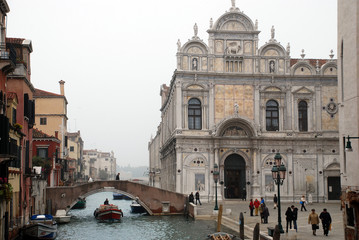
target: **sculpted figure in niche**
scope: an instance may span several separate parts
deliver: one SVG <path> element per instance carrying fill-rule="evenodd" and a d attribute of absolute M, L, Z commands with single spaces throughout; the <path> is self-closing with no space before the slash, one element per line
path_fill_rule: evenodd
<path fill-rule="evenodd" d="M 269 69 L 270 73 L 274 73 L 275 71 L 275 63 L 272 59 L 272 61 L 270 61 L 269 65 Z"/>
<path fill-rule="evenodd" d="M 192 63 L 192 70 L 198 70 L 198 62 L 197 58 L 193 58 Z"/>

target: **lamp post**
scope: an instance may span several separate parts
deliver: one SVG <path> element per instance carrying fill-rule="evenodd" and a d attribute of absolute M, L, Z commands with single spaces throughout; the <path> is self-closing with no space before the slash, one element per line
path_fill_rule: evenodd
<path fill-rule="evenodd" d="M 359 137 L 350 137 L 348 134 L 348 137 L 342 137 L 344 138 L 344 142 L 345 142 L 345 138 L 347 138 L 347 141 L 345 147 L 345 151 L 348 152 L 352 152 L 353 150 L 352 148 L 350 139 L 359 139 Z"/>
<path fill-rule="evenodd" d="M 275 164 L 272 169 L 272 176 L 274 181 L 277 186 L 278 190 L 278 225 L 280 232 L 280 233 L 284 233 L 281 222 L 281 211 L 280 192 L 280 185 L 282 185 L 285 178 L 286 170 L 286 168 L 282 162 L 281 163 L 282 158 L 280 154 L 281 153 L 277 153 L 274 158 L 275 160 Z"/>
<path fill-rule="evenodd" d="M 217 185 L 219 178 L 219 171 L 218 166 L 215 162 L 214 166 L 213 177 L 215 184 L 215 205 L 214 210 L 218 210 L 217 194 Z"/>

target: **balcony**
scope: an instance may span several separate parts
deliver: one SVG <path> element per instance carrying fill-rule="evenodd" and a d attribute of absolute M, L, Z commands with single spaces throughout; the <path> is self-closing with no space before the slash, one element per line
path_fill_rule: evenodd
<path fill-rule="evenodd" d="M 1 44 L 0 42 L 0 69 L 7 74 L 11 72 L 15 69 L 16 65 L 16 52 L 12 44 L 6 44 L 2 42 Z"/>

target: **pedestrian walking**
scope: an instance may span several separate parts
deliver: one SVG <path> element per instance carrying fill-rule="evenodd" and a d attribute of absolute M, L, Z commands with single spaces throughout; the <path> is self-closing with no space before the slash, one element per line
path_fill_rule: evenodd
<path fill-rule="evenodd" d="M 306 199 L 304 195 L 301 197 L 300 203 L 301 205 L 301 210 L 302 212 L 304 208 L 305 211 L 307 211 L 305 206 L 306 202 Z"/>
<path fill-rule="evenodd" d="M 276 194 L 274 194 L 273 203 L 274 201 L 274 209 L 276 209 L 278 201 L 278 198 Z"/>
<path fill-rule="evenodd" d="M 297 230 L 297 224 L 298 212 L 298 208 L 293 205 L 291 207 L 293 215 L 293 226 L 297 233 L 298 228 Z"/>
<path fill-rule="evenodd" d="M 250 211 L 250 216 L 253 216 L 254 204 L 253 199 L 250 199 L 249 207 Z"/>
<path fill-rule="evenodd" d="M 315 213 L 315 209 L 312 209 L 312 212 L 309 214 L 308 223 L 309 224 L 313 225 L 312 226 L 313 235 L 316 236 L 316 230 L 319 229 L 319 218 L 317 213 Z"/>
<path fill-rule="evenodd" d="M 189 196 L 189 202 L 194 204 L 194 196 L 192 191 L 191 194 Z"/>
<path fill-rule="evenodd" d="M 268 224 L 268 218 L 270 214 L 269 215 L 269 210 L 267 206 L 266 207 L 265 203 L 262 204 L 263 208 L 263 222 L 264 224 Z"/>
<path fill-rule="evenodd" d="M 285 213 L 286 217 L 286 231 L 288 234 L 288 226 L 291 230 L 292 229 L 293 213 L 291 207 L 288 207 Z"/>
<path fill-rule="evenodd" d="M 254 203 L 255 211 L 255 216 L 258 216 L 258 212 L 260 204 L 261 203 L 257 200 L 259 199 L 255 199 Z"/>
<path fill-rule="evenodd" d="M 200 195 L 198 190 L 195 195 L 196 202 L 196 206 L 198 201 L 200 205 L 202 205 L 200 199 Z"/>
<path fill-rule="evenodd" d="M 261 221 L 261 223 L 264 223 L 264 204 L 260 204 L 259 209 Z"/>
<path fill-rule="evenodd" d="M 330 225 L 332 221 L 331 217 L 329 213 L 326 208 L 324 208 L 322 213 L 319 216 L 320 220 L 321 219 L 324 232 L 324 235 L 328 236 Z"/>
<path fill-rule="evenodd" d="M 120 174 L 119 172 L 116 176 L 116 180 L 120 180 Z"/>

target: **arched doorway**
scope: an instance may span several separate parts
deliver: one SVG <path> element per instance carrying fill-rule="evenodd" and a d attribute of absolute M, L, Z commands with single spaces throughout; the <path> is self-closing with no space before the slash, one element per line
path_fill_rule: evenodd
<path fill-rule="evenodd" d="M 224 166 L 224 172 L 225 198 L 232 199 L 246 199 L 246 172 L 245 170 L 246 166 L 244 158 L 242 156 L 235 154 L 231 154 L 225 159 Z"/>

